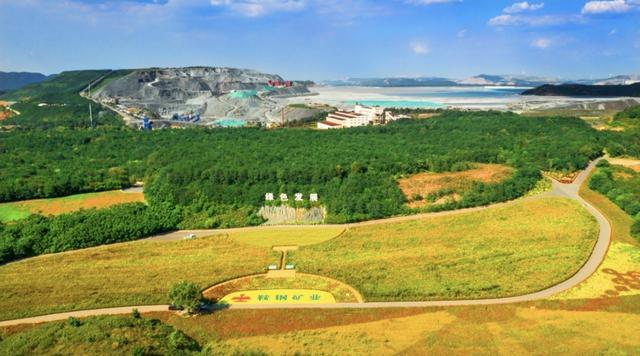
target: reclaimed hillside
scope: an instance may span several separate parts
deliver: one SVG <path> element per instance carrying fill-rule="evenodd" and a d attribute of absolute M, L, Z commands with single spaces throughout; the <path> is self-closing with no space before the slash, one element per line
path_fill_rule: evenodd
<path fill-rule="evenodd" d="M 0 122 L 0 127 L 4 125 L 31 130 L 35 129 L 74 128 L 85 128 L 101 126 L 123 126 L 122 122 L 117 114 L 106 108 L 80 96 L 79 93 L 89 85 L 112 71 L 106 70 L 87 70 L 66 72 L 50 77 L 44 81 L 28 85 L 0 96 L 0 100 L 17 102 L 11 107 L 20 114 L 14 115 L 10 118 Z M 93 122 L 91 122 L 89 108 L 90 103 L 92 107 Z"/>

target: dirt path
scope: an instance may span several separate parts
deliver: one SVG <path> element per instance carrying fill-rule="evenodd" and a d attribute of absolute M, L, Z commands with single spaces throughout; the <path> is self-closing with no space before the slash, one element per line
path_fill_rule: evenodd
<path fill-rule="evenodd" d="M 169 305 L 152 305 L 150 306 L 137 306 L 123 307 L 107 308 L 88 310 L 51 314 L 47 315 L 21 319 L 5 321 L 0 321 L 0 327 L 4 327 L 25 324 L 33 324 L 56 321 L 68 319 L 70 317 L 80 318 L 92 316 L 105 315 L 117 315 L 130 314 L 133 309 L 137 309 L 140 313 L 169 311 Z"/>
<path fill-rule="evenodd" d="M 222 96 L 218 97 L 218 100 L 224 104 L 231 106 L 231 109 L 227 110 L 227 111 L 225 114 L 225 118 L 231 118 L 233 113 L 238 109 L 238 106 L 226 100 L 227 99 L 223 97 L 225 96 Z"/>
<path fill-rule="evenodd" d="M 563 282 L 540 291 L 519 296 L 488 299 L 456 300 L 401 302 L 340 303 L 332 304 L 284 304 L 262 305 L 258 304 L 250 305 L 235 304 L 224 307 L 232 309 L 294 309 L 298 308 L 335 309 L 395 308 L 474 305 L 483 305 L 516 303 L 543 299 L 571 288 L 584 281 L 595 272 L 605 257 L 610 243 L 611 233 L 611 226 L 605 217 L 594 207 L 579 196 L 579 189 L 601 159 L 597 159 L 581 172 L 572 184 L 560 184 L 554 180 L 552 191 L 539 196 L 515 200 L 534 199 L 544 196 L 562 196 L 578 201 L 596 220 L 600 226 L 598 239 L 589 258 L 579 270 L 571 277 Z M 84 317 L 98 315 L 105 315 L 126 314 L 136 307 L 140 312 L 159 311 L 168 311 L 168 305 L 161 306 L 147 306 L 101 309 L 64 313 L 0 322 L 0 327 L 5 326 L 61 320 L 71 317 Z M 461 210 L 401 217 L 344 225 L 345 227 L 362 226 L 412 220 L 430 217 L 459 214 L 486 209 L 491 207 L 509 205 L 516 201 L 497 204 L 487 207 L 481 207 Z M 275 227 L 255 227 L 249 228 L 217 230 L 183 231 L 151 238 L 153 240 L 167 240 L 183 238 L 187 233 L 192 233 L 202 236 L 225 232 L 252 229 L 266 229 Z M 297 228 L 300 226 L 283 226 L 277 228 Z"/>

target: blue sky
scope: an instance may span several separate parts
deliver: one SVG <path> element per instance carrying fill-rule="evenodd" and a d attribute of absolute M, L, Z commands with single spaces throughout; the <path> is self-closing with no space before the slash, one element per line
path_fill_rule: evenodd
<path fill-rule="evenodd" d="M 0 0 L 0 71 L 37 71 L 49 74 L 72 69 L 203 65 L 251 68 L 295 79 L 336 79 L 350 77 L 396 76 L 439 76 L 461 78 L 482 73 L 499 74 L 523 74 L 569 78 L 596 78 L 619 74 L 640 73 L 640 0 L 610 0 L 598 1 L 576 0 L 530 1 L 444 0 L 107 0 Z"/>

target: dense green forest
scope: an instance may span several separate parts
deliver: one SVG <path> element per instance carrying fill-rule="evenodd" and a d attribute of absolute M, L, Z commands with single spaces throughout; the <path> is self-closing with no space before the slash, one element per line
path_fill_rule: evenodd
<path fill-rule="evenodd" d="M 0 134 L 0 201 L 58 196 L 123 187 L 138 179 L 144 179 L 146 199 L 153 204 L 165 202 L 193 208 L 193 213 L 203 216 L 220 210 L 220 205 L 244 208 L 249 220 L 252 210 L 262 205 L 265 193 L 318 193 L 322 204 L 326 205 L 333 222 L 355 221 L 404 213 L 404 199 L 395 181 L 398 175 L 426 171 L 449 171 L 465 162 L 501 163 L 515 167 L 518 173 L 513 179 L 498 185 L 478 184 L 459 202 L 460 206 L 480 205 L 521 195 L 537 181 L 539 169 L 571 171 L 585 167 L 589 160 L 601 154 L 604 144 L 589 126 L 578 119 L 556 118 L 524 118 L 514 114 L 493 112 L 479 113 L 447 112 L 435 119 L 398 122 L 390 125 L 337 131 L 240 129 L 236 130 L 165 130 L 150 132 L 137 132 L 124 129 L 17 131 Z"/>
<path fill-rule="evenodd" d="M 594 190 L 606 196 L 634 219 L 634 223 L 632 227 L 632 233 L 636 238 L 640 239 L 640 173 L 633 170 L 633 169 L 622 166 L 612 166 L 607 161 L 603 161 L 598 164 L 598 170 L 592 176 L 589 182 L 589 187 Z"/>
<path fill-rule="evenodd" d="M 634 219 L 631 234 L 640 240 L 640 173 L 622 166 L 612 166 L 603 161 L 599 166 L 598 170 L 592 177 L 589 183 L 590 187 L 604 195 L 630 215 Z M 624 130 L 620 132 L 606 132 L 608 144 L 606 149 L 611 156 L 627 156 L 640 158 L 640 106 L 634 106 L 617 113 L 610 125 Z"/>
<path fill-rule="evenodd" d="M 90 128 L 89 109 L 89 104 L 92 103 L 93 111 L 94 126 L 123 126 L 122 122 L 115 113 L 78 95 L 78 94 L 92 82 L 112 72 L 108 70 L 94 70 L 86 71 L 64 72 L 40 83 L 32 84 L 0 96 L 0 100 L 7 100 L 17 102 L 11 107 L 21 114 L 2 121 L 0 125 L 16 125 L 24 129 L 77 128 Z"/>
<path fill-rule="evenodd" d="M 23 258 L 42 254 L 60 252 L 132 240 L 151 235 L 175 229 L 181 219 L 180 211 L 176 208 L 162 203 L 151 206 L 139 203 L 117 205 L 109 208 L 84 210 L 72 213 L 46 217 L 38 215 L 33 215 L 26 219 L 12 224 L 4 225 L 0 224 L 0 264 Z"/>
<path fill-rule="evenodd" d="M 634 106 L 617 113 L 610 124 L 611 127 L 621 129 L 624 131 L 608 131 L 602 134 L 606 135 L 607 144 L 607 152 L 613 156 L 628 156 L 640 158 L 640 106 Z"/>

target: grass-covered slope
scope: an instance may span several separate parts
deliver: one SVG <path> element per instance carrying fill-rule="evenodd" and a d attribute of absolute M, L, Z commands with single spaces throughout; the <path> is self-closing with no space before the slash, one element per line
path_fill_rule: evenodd
<path fill-rule="evenodd" d="M 355 227 L 336 239 L 317 245 L 305 247 L 294 253 L 292 259 L 299 271 L 329 276 L 349 284 L 360 291 L 367 301 L 467 299 L 512 296 L 540 290 L 564 280 L 573 275 L 590 255 L 598 234 L 598 228 L 593 218 L 575 202 L 559 198 L 548 198 L 520 202 L 515 204 L 474 213 L 391 224 Z"/>
<path fill-rule="evenodd" d="M 640 315 L 632 311 L 620 312 L 553 310 L 542 309 L 531 305 L 494 305 L 490 306 L 450 307 L 443 310 L 433 309 L 412 309 L 340 310 L 301 310 L 294 313 L 285 310 L 231 311 L 221 315 L 204 316 L 198 319 L 183 319 L 171 317 L 170 322 L 198 339 L 206 347 L 221 354 L 250 355 L 297 355 L 336 354 L 389 356 L 394 355 L 518 355 L 530 354 L 595 355 L 607 354 L 626 355 L 637 354 L 640 346 L 639 331 Z"/>
<path fill-rule="evenodd" d="M 222 236 L 172 242 L 159 242 L 143 241 L 106 246 L 66 253 L 42 256 L 0 266 L 0 320 L 74 310 L 121 306 L 163 304 L 168 303 L 167 294 L 172 284 L 184 280 L 196 282 L 203 288 L 227 280 L 264 271 L 269 264 L 278 262 L 280 256 L 269 248 L 252 247 Z"/>
<path fill-rule="evenodd" d="M 532 292 L 562 281 L 575 272 L 586 260 L 597 237 L 597 224 L 576 202 L 555 198 L 526 201 L 480 212 L 394 223 L 357 227 L 335 239 L 316 245 L 301 247 L 290 260 L 297 265 L 298 271 L 333 277 L 358 289 L 367 300 L 416 300 L 494 297 Z M 279 255 L 258 243 L 246 244 L 223 235 L 206 238 L 168 242 L 140 241 L 33 258 L 0 266 L 0 320 L 71 310 L 115 306 L 166 303 L 166 293 L 172 283 L 183 280 L 191 280 L 204 287 L 237 277 L 263 272 L 268 264 L 279 262 Z"/>
<path fill-rule="evenodd" d="M 20 202 L 0 203 L 0 223 L 7 223 L 25 218 L 32 214 L 40 214 L 46 216 L 73 212 L 81 209 L 102 208 L 109 207 L 119 204 L 138 202 L 144 202 L 144 197 L 142 193 L 138 193 L 124 192 L 119 190 L 81 194 L 58 198 L 29 200 Z"/>

